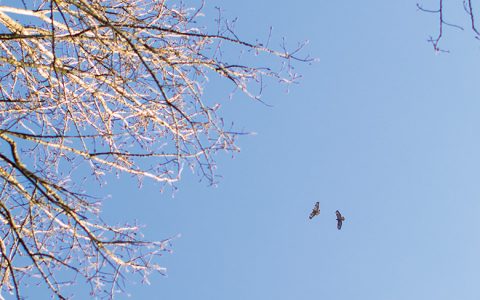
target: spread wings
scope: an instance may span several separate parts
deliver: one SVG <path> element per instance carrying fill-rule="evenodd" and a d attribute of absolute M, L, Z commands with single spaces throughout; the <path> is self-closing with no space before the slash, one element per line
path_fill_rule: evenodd
<path fill-rule="evenodd" d="M 340 230 L 341 230 L 342 225 L 344 220 L 345 220 L 345 216 L 344 218 L 338 210 L 336 211 L 337 223 L 337 229 Z"/>
<path fill-rule="evenodd" d="M 316 202 L 316 203 L 311 213 L 310 214 L 309 219 L 311 219 L 316 216 L 320 214 L 319 202 Z"/>

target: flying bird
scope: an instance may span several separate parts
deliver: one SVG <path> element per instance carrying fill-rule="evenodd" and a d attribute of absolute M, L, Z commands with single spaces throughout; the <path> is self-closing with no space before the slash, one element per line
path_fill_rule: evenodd
<path fill-rule="evenodd" d="M 337 229 L 340 230 L 341 230 L 342 224 L 345 219 L 338 210 L 336 210 L 337 224 Z"/>
<path fill-rule="evenodd" d="M 310 214 L 309 219 L 311 219 L 316 216 L 320 214 L 319 202 L 316 202 L 316 203 L 311 213 Z"/>

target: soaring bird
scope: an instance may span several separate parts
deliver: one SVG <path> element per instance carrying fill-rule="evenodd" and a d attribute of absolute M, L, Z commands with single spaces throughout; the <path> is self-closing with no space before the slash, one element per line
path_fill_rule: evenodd
<path fill-rule="evenodd" d="M 337 224 L 337 229 L 340 230 L 341 230 L 342 224 L 345 219 L 338 210 L 336 210 Z"/>
<path fill-rule="evenodd" d="M 316 216 L 320 214 L 319 202 L 316 202 L 316 203 L 311 213 L 310 214 L 309 219 L 311 219 Z"/>

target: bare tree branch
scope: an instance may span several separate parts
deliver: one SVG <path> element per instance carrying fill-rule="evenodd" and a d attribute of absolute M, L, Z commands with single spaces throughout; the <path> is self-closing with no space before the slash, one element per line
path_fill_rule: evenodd
<path fill-rule="evenodd" d="M 251 92 L 251 84 L 262 87 L 265 77 L 287 83 L 295 82 L 298 78 L 291 65 L 291 61 L 308 62 L 312 60 L 298 56 L 301 45 L 289 52 L 285 46 L 277 51 L 261 44 L 243 41 L 235 34 L 231 24 L 219 18 L 214 35 L 195 24 L 202 7 L 193 9 L 159 0 L 45 0 L 19 3 L 20 7 L 0 6 L 0 288 L 0 293 L 8 293 L 21 300 L 25 284 L 40 283 L 47 287 L 57 298 L 66 299 L 65 289 L 81 277 L 90 282 L 92 296 L 111 298 L 122 288 L 125 272 L 136 273 L 145 279 L 153 272 L 165 273 L 165 269 L 158 264 L 158 257 L 169 249 L 170 238 L 157 242 L 144 241 L 137 225 L 110 225 L 100 218 L 100 204 L 93 195 L 83 192 L 82 178 L 86 165 L 100 185 L 114 171 L 173 185 L 180 177 L 185 166 L 191 167 L 210 183 L 215 183 L 215 153 L 221 150 L 229 152 L 239 151 L 235 141 L 240 132 L 227 128 L 218 113 L 220 103 L 203 97 L 202 92 L 209 77 L 217 76 L 259 102 L 261 96 Z M 284 67 L 274 72 L 271 67 L 229 62 L 224 58 L 226 44 L 255 58 L 260 53 L 281 59 Z"/>
<path fill-rule="evenodd" d="M 465 12 L 467 17 L 466 21 L 467 25 L 465 27 L 457 24 L 445 21 L 446 10 L 444 6 L 443 0 L 438 0 L 438 9 L 428 9 L 424 8 L 421 4 L 417 3 L 417 7 L 420 11 L 424 12 L 438 15 L 438 35 L 435 37 L 430 37 L 428 41 L 432 43 L 435 51 L 440 52 L 450 52 L 441 48 L 440 43 L 444 37 L 444 25 L 463 31 L 469 27 L 475 38 L 476 39 L 480 39 L 480 32 L 477 27 L 476 20 L 476 12 L 474 9 L 474 5 L 472 0 L 463 0 L 463 8 Z"/>

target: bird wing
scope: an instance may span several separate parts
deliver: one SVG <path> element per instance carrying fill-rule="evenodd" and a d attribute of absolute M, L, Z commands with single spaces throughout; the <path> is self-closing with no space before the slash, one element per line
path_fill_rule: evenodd
<path fill-rule="evenodd" d="M 337 219 L 341 219 L 342 217 L 341 213 L 340 213 L 337 209 L 336 214 Z"/>
<path fill-rule="evenodd" d="M 340 230 L 341 230 L 342 224 L 342 219 L 337 219 L 337 229 Z"/>

